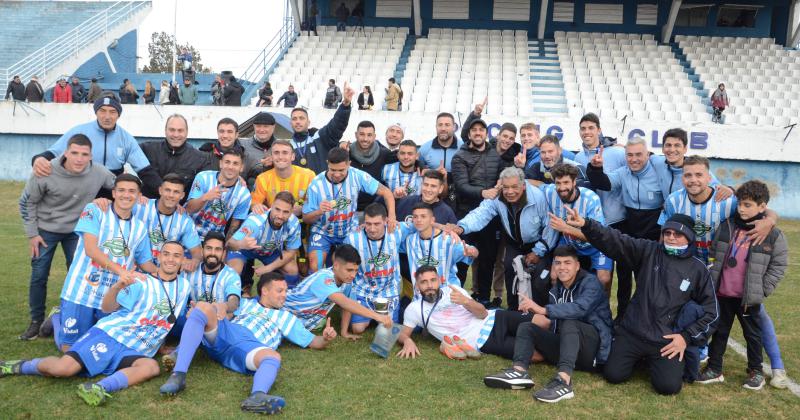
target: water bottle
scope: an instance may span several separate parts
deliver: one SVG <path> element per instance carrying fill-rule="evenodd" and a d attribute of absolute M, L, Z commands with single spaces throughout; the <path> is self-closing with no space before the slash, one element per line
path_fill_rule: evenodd
<path fill-rule="evenodd" d="M 370 346 L 370 350 L 383 358 L 388 358 L 389 354 L 397 340 L 400 332 L 400 328 L 398 325 L 394 325 L 390 328 L 383 327 L 383 324 L 378 324 L 376 328 L 374 339 Z"/>

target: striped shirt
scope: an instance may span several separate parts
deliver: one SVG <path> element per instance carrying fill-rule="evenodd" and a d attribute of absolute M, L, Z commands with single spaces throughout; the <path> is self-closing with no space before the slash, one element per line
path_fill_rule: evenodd
<path fill-rule="evenodd" d="M 336 201 L 334 209 L 323 214 L 311 227 L 311 233 L 337 238 L 343 238 L 358 226 L 358 217 L 355 218 L 359 192 L 363 192 L 373 195 L 379 190 L 380 183 L 367 173 L 355 168 L 349 168 L 347 177 L 340 184 L 333 184 L 326 177 L 327 172 L 323 172 L 316 176 L 310 185 L 306 201 L 303 206 L 303 214 L 307 214 L 318 210 L 322 201 Z"/>
<path fill-rule="evenodd" d="M 182 214 L 176 210 L 171 215 L 165 215 L 159 212 L 157 207 L 158 199 L 151 199 L 145 205 L 137 204 L 135 205 L 132 212 L 134 216 L 145 223 L 150 241 L 152 255 L 154 263 L 158 264 L 158 258 L 161 248 L 166 241 L 177 241 L 181 243 L 187 251 L 192 248 L 199 247 L 201 243 L 195 227 L 194 221 L 186 214 Z"/>
<path fill-rule="evenodd" d="M 548 184 L 541 187 L 544 194 L 548 207 L 548 211 L 554 214 L 563 220 L 567 220 L 568 214 L 565 205 L 578 212 L 581 217 L 592 219 L 605 226 L 605 221 L 600 198 L 596 193 L 586 188 L 578 187 L 578 196 L 575 201 L 568 203 L 564 203 L 561 199 L 557 191 L 555 184 Z M 581 255 L 589 255 L 600 252 L 589 243 L 577 239 L 571 235 L 561 233 L 560 243 L 572 246 Z"/>
<path fill-rule="evenodd" d="M 734 195 L 718 203 L 715 199 L 718 190 L 714 189 L 711 195 L 704 203 L 694 203 L 689 197 L 685 188 L 671 193 L 665 203 L 665 208 L 662 212 L 658 224 L 663 225 L 673 214 L 682 214 L 690 216 L 695 222 L 694 226 L 696 249 L 696 256 L 707 264 L 711 245 L 717 228 L 721 222 L 733 215 L 737 208 L 737 201 Z"/>
<path fill-rule="evenodd" d="M 191 301 L 212 303 L 217 302 L 226 302 L 229 296 L 234 295 L 241 299 L 241 282 L 239 274 L 227 265 L 223 265 L 221 269 L 215 273 L 211 274 L 206 273 L 204 264 L 200 264 L 202 265 L 192 273 L 184 273 L 190 285 Z"/>
<path fill-rule="evenodd" d="M 168 319 L 172 313 L 176 318 L 181 310 L 187 303 L 189 296 L 189 283 L 183 275 L 179 275 L 174 281 L 164 282 L 153 276 L 148 275 L 144 281 L 137 281 L 119 292 L 116 300 L 122 308 L 99 320 L 95 326 L 105 332 L 118 342 L 149 357 L 153 356 L 162 344 L 173 325 Z"/>
<path fill-rule="evenodd" d="M 260 248 L 246 250 L 261 256 L 269 256 L 275 252 L 279 252 L 285 249 L 290 250 L 298 250 L 301 245 L 301 228 L 299 220 L 292 214 L 283 225 L 276 230 L 269 221 L 269 210 L 261 215 L 251 214 L 242 225 L 238 231 L 231 238 L 240 241 L 249 236 L 255 238 Z"/>
<path fill-rule="evenodd" d="M 230 321 L 250 331 L 255 339 L 271 349 L 276 350 L 280 345 L 284 336 L 298 346 L 305 348 L 312 342 L 314 335 L 308 331 L 297 317 L 287 310 L 267 308 L 262 306 L 255 297 L 241 300 L 239 314 Z"/>
<path fill-rule="evenodd" d="M 382 171 L 382 178 L 384 183 L 391 191 L 395 191 L 397 188 L 401 188 L 405 189 L 407 195 L 418 195 L 420 192 L 422 181 L 422 177 L 415 168 L 411 173 L 406 173 L 400 170 L 400 163 L 396 162 L 385 166 Z"/>
<path fill-rule="evenodd" d="M 192 216 L 197 227 L 198 234 L 202 239 L 209 231 L 216 231 L 223 232 L 229 220 L 234 219 L 243 220 L 247 218 L 250 208 L 251 196 L 246 186 L 242 186 L 238 181 L 231 188 L 222 188 L 220 199 L 206 202 L 202 208 Z M 203 171 L 196 176 L 187 200 L 197 199 L 219 185 L 218 177 L 219 171 Z"/>
<path fill-rule="evenodd" d="M 280 192 L 287 191 L 291 193 L 297 203 L 301 205 L 305 202 L 307 193 L 309 186 L 316 175 L 312 170 L 298 166 L 292 164 L 292 175 L 288 178 L 283 178 L 279 177 L 276 169 L 271 169 L 262 173 L 256 178 L 254 190 L 252 194 L 252 205 L 259 204 L 263 204 L 268 207 L 272 207 L 275 195 Z"/>
<path fill-rule="evenodd" d="M 133 216 L 127 220 L 118 218 L 113 209 L 113 204 L 104 212 L 91 202 L 84 209 L 75 227 L 75 232 L 79 237 L 73 260 L 64 283 L 60 297 L 64 300 L 97 309 L 101 308 L 102 299 L 108 288 L 117 282 L 119 278 L 117 274 L 96 265 L 86 253 L 85 246 L 85 234 L 96 236 L 98 248 L 113 262 L 129 270 L 134 269 L 134 263 L 141 264 L 152 260 L 150 245 L 145 224 Z"/>
<path fill-rule="evenodd" d="M 456 263 L 462 262 L 470 265 L 473 259 L 464 255 L 465 249 L 461 241 L 454 242 L 451 237 L 443 233 L 439 233 L 431 239 L 422 239 L 416 231 L 407 237 L 405 243 L 405 250 L 407 255 L 412 285 L 415 284 L 415 274 L 418 267 L 425 265 L 430 265 L 436 268 L 443 289 L 447 289 L 446 284 L 461 286 L 460 281 L 457 276 L 457 268 Z M 415 295 L 418 293 L 415 288 Z"/>
<path fill-rule="evenodd" d="M 351 291 L 348 283 L 337 286 L 332 269 L 328 268 L 318 271 L 305 278 L 295 288 L 288 290 L 284 308 L 292 313 L 302 321 L 306 329 L 311 330 L 320 325 L 335 304 L 329 300 L 329 296 L 335 293 L 342 293 L 347 297 Z"/>
<path fill-rule="evenodd" d="M 382 297 L 390 298 L 399 296 L 399 290 L 401 282 L 400 272 L 399 251 L 404 245 L 405 238 L 410 234 L 416 232 L 412 225 L 405 223 L 398 223 L 397 228 L 391 233 L 384 231 L 383 239 L 375 240 L 369 239 L 364 231 L 356 231 L 349 234 L 345 241 L 356 248 L 361 256 L 361 263 L 352 285 L 354 294 L 367 299 Z"/>

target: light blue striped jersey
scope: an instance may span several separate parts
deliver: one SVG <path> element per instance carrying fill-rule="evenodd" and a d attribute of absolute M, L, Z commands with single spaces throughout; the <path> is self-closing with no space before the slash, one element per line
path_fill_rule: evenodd
<path fill-rule="evenodd" d="M 267 308 L 261 305 L 256 298 L 248 298 L 241 301 L 239 314 L 230 321 L 248 329 L 255 340 L 259 341 L 269 348 L 275 350 L 280 346 L 283 336 L 298 346 L 305 348 L 312 342 L 314 335 L 308 331 L 300 320 L 288 310 Z"/>
<path fill-rule="evenodd" d="M 154 263 L 158 264 L 157 259 L 160 253 L 160 249 L 166 241 L 176 241 L 181 243 L 187 251 L 190 249 L 200 246 L 201 242 L 196 230 L 194 222 L 188 215 L 176 211 L 169 215 L 165 215 L 159 212 L 157 207 L 158 199 L 151 199 L 144 205 L 136 203 L 132 211 L 133 215 L 144 222 L 147 228 Z"/>
<path fill-rule="evenodd" d="M 212 303 L 217 302 L 225 303 L 230 295 L 235 295 L 241 299 L 241 282 L 239 274 L 227 265 L 223 265 L 221 269 L 215 273 L 211 274 L 206 273 L 204 263 L 193 272 L 184 274 L 189 282 L 191 289 L 191 301 Z"/>
<path fill-rule="evenodd" d="M 119 292 L 117 300 L 121 308 L 98 321 L 95 326 L 120 343 L 149 357 L 153 356 L 162 344 L 173 325 L 168 319 L 172 313 L 177 318 L 181 308 L 185 307 L 190 295 L 190 286 L 184 275 L 180 273 L 174 281 L 164 282 L 155 277 L 147 275 L 145 281 L 137 281 Z"/>
<path fill-rule="evenodd" d="M 95 204 L 91 203 L 86 205 L 75 227 L 75 232 L 79 237 L 73 260 L 64 283 L 60 297 L 67 301 L 93 308 L 100 309 L 103 297 L 108 288 L 118 281 L 118 275 L 96 265 L 86 253 L 85 246 L 85 234 L 96 236 L 98 248 L 113 261 L 128 270 L 134 269 L 134 263 L 141 264 L 152 260 L 150 245 L 145 224 L 135 217 L 126 220 L 118 218 L 113 209 L 113 204 L 103 213 Z"/>
<path fill-rule="evenodd" d="M 269 221 L 269 210 L 260 215 L 251 214 L 232 237 L 232 239 L 239 241 L 249 236 L 255 238 L 260 248 L 246 250 L 261 256 L 268 256 L 277 251 L 279 252 L 285 249 L 290 250 L 298 250 L 301 246 L 301 229 L 299 220 L 292 214 L 280 228 L 275 229 Z"/>
<path fill-rule="evenodd" d="M 307 214 L 318 210 L 323 201 L 335 201 L 336 203 L 333 210 L 325 213 L 311 226 L 311 233 L 337 238 L 343 238 L 358 226 L 358 218 L 355 217 L 359 192 L 364 192 L 373 195 L 379 190 L 380 183 L 367 173 L 355 168 L 349 168 L 347 177 L 340 184 L 332 184 L 326 177 L 327 171 L 318 174 L 312 181 L 308 189 L 307 198 L 303 206 L 303 214 Z"/>
<path fill-rule="evenodd" d="M 418 267 L 425 265 L 434 266 L 437 270 L 442 288 L 447 289 L 446 284 L 461 286 L 460 281 L 457 276 L 457 268 L 456 263 L 461 262 L 471 265 L 472 259 L 464 255 L 465 248 L 461 241 L 455 241 L 449 236 L 441 232 L 433 236 L 432 240 L 420 238 L 419 233 L 415 232 L 407 237 L 405 243 L 405 250 L 407 255 L 412 285 L 415 284 L 415 274 Z M 415 295 L 418 293 L 415 287 Z"/>
<path fill-rule="evenodd" d="M 695 222 L 694 226 L 696 250 L 697 257 L 707 264 L 710 250 L 716 230 L 720 223 L 733 215 L 737 208 L 737 201 L 734 195 L 717 203 L 715 199 L 718 191 L 714 188 L 710 197 L 703 203 L 693 203 L 685 189 L 678 190 L 669 195 L 665 203 L 665 208 L 662 212 L 658 224 L 663 225 L 673 214 L 682 214 L 690 216 Z"/>
<path fill-rule="evenodd" d="M 384 184 L 388 187 L 390 191 L 395 191 L 395 189 L 402 187 L 408 196 L 421 194 L 420 192 L 422 181 L 422 177 L 416 169 L 415 167 L 410 174 L 400 171 L 400 162 L 395 163 L 384 166 L 382 172 L 382 177 Z"/>
<path fill-rule="evenodd" d="M 199 235 L 202 239 L 210 230 L 223 232 L 229 220 L 234 219 L 243 220 L 247 218 L 251 202 L 251 196 L 248 188 L 237 182 L 231 188 L 223 188 L 219 199 L 207 202 L 198 212 L 192 214 Z M 219 185 L 218 176 L 220 171 L 204 171 L 197 174 L 195 178 L 187 200 L 197 199 Z"/>
<path fill-rule="evenodd" d="M 600 198 L 596 193 L 586 188 L 578 187 L 578 197 L 573 203 L 564 203 L 558 194 L 555 184 L 549 184 L 541 186 L 548 206 L 548 211 L 559 217 L 563 220 L 567 220 L 568 214 L 565 205 L 578 212 L 583 218 L 590 218 L 605 226 L 605 221 Z M 570 245 L 577 250 L 580 255 L 589 255 L 598 252 L 590 243 L 583 241 L 577 239 L 571 235 L 561 233 L 560 243 Z"/>
<path fill-rule="evenodd" d="M 386 230 L 382 239 L 374 241 L 368 238 L 365 231 L 354 231 L 349 234 L 344 242 L 355 247 L 361 256 L 361 262 L 356 276 L 352 284 L 353 291 L 356 295 L 369 299 L 380 297 L 390 298 L 399 296 L 401 278 L 400 273 L 399 251 L 403 248 L 406 237 L 416 231 L 413 226 L 406 222 L 398 223 L 394 232 L 390 233 Z"/>
<path fill-rule="evenodd" d="M 321 323 L 335 304 L 329 300 L 329 296 L 335 293 L 342 293 L 348 297 L 350 293 L 350 284 L 337 285 L 331 268 L 326 268 L 318 271 L 305 278 L 295 288 L 288 290 L 284 308 L 299 318 L 307 329 L 312 330 Z"/>

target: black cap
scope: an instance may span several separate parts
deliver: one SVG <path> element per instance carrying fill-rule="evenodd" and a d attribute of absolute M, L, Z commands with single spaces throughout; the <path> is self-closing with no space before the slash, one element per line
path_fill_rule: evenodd
<path fill-rule="evenodd" d="M 487 123 L 483 120 L 479 118 L 472 121 L 470 123 L 468 127 L 470 130 L 474 125 L 478 124 L 481 124 L 484 128 L 488 128 L 488 127 Z"/>
<path fill-rule="evenodd" d="M 253 124 L 272 125 L 276 125 L 276 120 L 270 113 L 266 112 L 261 112 L 256 114 L 253 121 Z"/>
<path fill-rule="evenodd" d="M 667 229 L 671 229 L 684 235 L 690 243 L 695 241 L 694 220 L 690 216 L 683 214 L 673 214 L 662 227 L 662 232 Z"/>

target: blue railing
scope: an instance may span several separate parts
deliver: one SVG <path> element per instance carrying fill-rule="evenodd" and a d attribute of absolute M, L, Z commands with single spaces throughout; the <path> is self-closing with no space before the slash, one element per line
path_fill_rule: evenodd
<path fill-rule="evenodd" d="M 247 106 L 274 69 L 277 64 L 299 34 L 299 30 L 293 17 L 287 16 L 284 21 L 284 25 L 281 28 L 259 53 L 239 78 L 240 79 L 253 82 L 253 84 L 247 87 L 242 97 L 242 105 Z"/>

